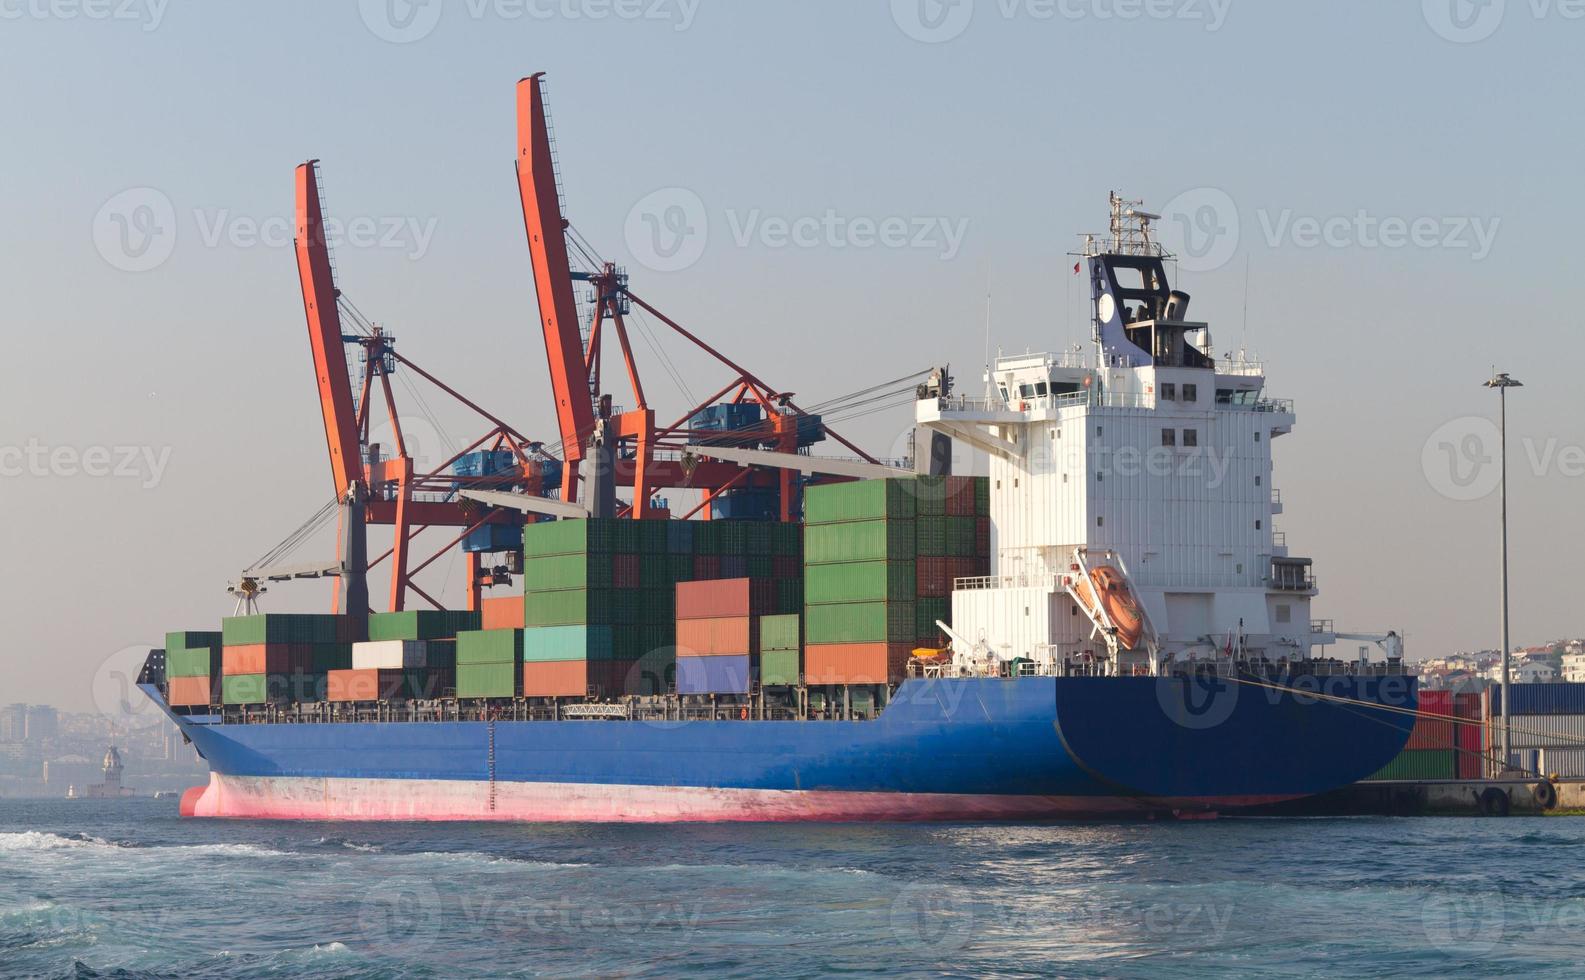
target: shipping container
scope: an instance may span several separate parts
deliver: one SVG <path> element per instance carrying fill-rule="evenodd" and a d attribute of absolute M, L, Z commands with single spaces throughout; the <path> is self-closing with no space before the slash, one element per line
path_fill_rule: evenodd
<path fill-rule="evenodd" d="M 952 557 L 973 557 L 980 553 L 976 543 L 976 519 L 971 516 L 948 516 L 945 520 L 945 555 Z"/>
<path fill-rule="evenodd" d="M 757 652 L 757 621 L 749 617 L 725 617 L 727 618 L 678 620 L 676 630 L 677 657 L 700 656 L 747 655 Z"/>
<path fill-rule="evenodd" d="M 815 525 L 878 520 L 910 520 L 917 515 L 917 489 L 912 478 L 868 480 L 813 486 L 806 489 L 804 499 L 806 532 Z"/>
<path fill-rule="evenodd" d="M 524 628 L 524 601 L 521 595 L 506 596 L 482 599 L 480 628 L 484 630 L 519 629 Z"/>
<path fill-rule="evenodd" d="M 771 549 L 773 554 L 779 557 L 789 557 L 801 560 L 803 549 L 803 525 L 798 523 L 771 523 Z"/>
<path fill-rule="evenodd" d="M 957 516 L 974 517 L 980 514 L 977 503 L 979 486 L 988 482 L 986 477 L 949 476 L 945 478 L 946 488 L 945 512 L 949 516 Z"/>
<path fill-rule="evenodd" d="M 195 676 L 169 676 L 167 682 L 168 687 L 167 700 L 171 706 L 205 706 L 220 703 L 220 686 L 215 678 L 207 675 Z"/>
<path fill-rule="evenodd" d="M 706 619 L 767 615 L 779 613 L 776 582 L 766 579 L 735 578 L 727 579 L 680 582 L 675 585 L 675 616 L 677 620 Z"/>
<path fill-rule="evenodd" d="M 636 589 L 642 587 L 642 562 L 639 554 L 611 556 L 609 575 L 605 581 L 582 583 L 572 587 L 580 587 L 608 585 L 617 589 Z M 538 588 L 552 588 L 547 585 L 539 585 Z M 537 559 L 544 562 L 549 559 Z"/>
<path fill-rule="evenodd" d="M 351 669 L 358 671 L 375 670 L 398 670 L 430 667 L 427 642 L 418 640 L 372 640 L 353 644 Z"/>
<path fill-rule="evenodd" d="M 1479 754 L 1461 749 L 1456 754 L 1456 778 L 1463 780 L 1476 780 L 1486 778 L 1486 760 Z"/>
<path fill-rule="evenodd" d="M 352 668 L 352 643 L 335 643 L 333 644 L 312 644 L 311 670 L 316 673 L 322 673 L 331 670 Z"/>
<path fill-rule="evenodd" d="M 760 618 L 760 643 L 762 652 L 775 651 L 799 651 L 802 645 L 801 628 L 801 617 L 795 613 L 786 615 L 768 616 Z"/>
<path fill-rule="evenodd" d="M 862 684 L 884 684 L 902 679 L 913 650 L 912 643 L 861 643 L 811 644 L 804 649 L 804 678 L 807 685 Z"/>
<path fill-rule="evenodd" d="M 914 479 L 914 490 L 916 501 L 916 517 L 920 519 L 945 516 L 947 512 L 948 478 L 943 476 L 920 475 Z"/>
<path fill-rule="evenodd" d="M 1422 716 L 1417 717 L 1406 746 L 1406 750 L 1445 750 L 1454 748 L 1455 722 L 1449 719 Z M 1425 703 L 1422 698 L 1421 711 L 1425 711 Z"/>
<path fill-rule="evenodd" d="M 460 699 L 487 698 L 512 698 L 519 695 L 522 681 L 521 668 L 519 662 L 464 662 L 460 660 L 456 669 L 456 697 Z M 463 647 L 459 637 L 459 654 Z"/>
<path fill-rule="evenodd" d="M 945 557 L 936 557 L 920 556 L 916 562 L 916 571 L 915 594 L 921 598 L 930 598 L 945 597 L 950 594 L 952 581 L 952 560 Z M 824 567 L 842 567 L 840 566 L 820 566 Z"/>
<path fill-rule="evenodd" d="M 449 671 L 422 669 L 353 669 L 332 671 L 327 675 L 325 700 L 331 702 L 347 702 L 432 700 L 440 698 L 451 692 L 456 686 L 455 675 Z"/>
<path fill-rule="evenodd" d="M 414 640 L 453 639 L 461 632 L 480 629 L 480 614 L 476 611 L 432 610 L 414 610 L 408 611 L 370 614 L 368 640 L 374 641 L 391 640 Z"/>
<path fill-rule="evenodd" d="M 522 636 L 522 659 L 526 662 L 560 662 L 576 660 L 610 660 L 618 658 L 616 635 L 629 636 L 637 627 L 589 626 L 530 627 L 524 630 Z"/>
<path fill-rule="evenodd" d="M 766 650 L 761 653 L 760 666 L 760 678 L 762 686 L 797 686 L 801 680 L 801 653 L 797 650 Z"/>
<path fill-rule="evenodd" d="M 949 553 L 947 535 L 947 518 L 943 515 L 931 517 L 921 517 L 916 521 L 915 534 L 915 549 L 918 556 L 922 557 L 945 558 Z"/>
<path fill-rule="evenodd" d="M 1449 749 L 1431 750 L 1406 750 L 1381 770 L 1371 776 L 1369 780 L 1412 780 L 1457 779 L 1456 751 Z"/>
<path fill-rule="evenodd" d="M 943 648 L 946 643 L 946 636 L 937 624 L 950 620 L 950 600 L 945 598 L 922 598 L 916 601 L 915 628 L 915 641 L 921 645 L 932 648 Z"/>
<path fill-rule="evenodd" d="M 523 537 L 525 559 L 539 556 L 577 554 L 610 554 L 620 550 L 637 550 L 616 548 L 617 525 L 631 523 L 626 519 L 603 518 L 541 522 L 525 526 Z"/>
<path fill-rule="evenodd" d="M 747 555 L 737 554 L 723 554 L 719 556 L 720 579 L 735 579 L 748 577 L 749 561 Z"/>
<path fill-rule="evenodd" d="M 222 699 L 224 704 L 233 705 L 261 704 L 284 699 L 284 688 L 280 685 L 270 683 L 269 675 L 259 674 L 224 676 L 222 683 Z"/>
<path fill-rule="evenodd" d="M 330 614 L 289 614 L 272 613 L 247 616 L 226 617 L 222 621 L 222 635 L 224 646 L 259 645 L 269 643 L 293 644 L 331 643 L 359 638 L 344 635 L 351 625 L 351 618 Z"/>
<path fill-rule="evenodd" d="M 873 561 L 812 565 L 805 568 L 804 589 L 805 601 L 811 605 L 882 601 L 896 602 L 907 601 L 916 595 L 917 585 L 916 562 L 904 561 Z"/>
<path fill-rule="evenodd" d="M 678 657 L 676 669 L 676 689 L 679 694 L 745 694 L 749 692 L 751 683 L 751 658 L 747 654 L 734 656 Z"/>
<path fill-rule="evenodd" d="M 1575 747 L 1573 748 L 1547 748 L 1540 750 L 1537 769 L 1546 776 L 1564 779 L 1578 779 L 1585 778 L 1585 748 Z"/>
<path fill-rule="evenodd" d="M 1423 689 L 1418 692 L 1418 711 L 1423 714 L 1430 714 L 1444 716 L 1450 716 L 1454 715 L 1453 704 L 1453 692 L 1446 690 L 1427 690 Z"/>
<path fill-rule="evenodd" d="M 1510 748 L 1552 748 L 1585 747 L 1585 715 L 1544 714 L 1540 715 L 1515 715 L 1506 721 L 1511 733 Z M 1505 723 L 1500 719 L 1494 723 L 1494 734 L 1501 731 Z"/>
<path fill-rule="evenodd" d="M 589 668 L 586 660 L 573 661 L 524 663 L 522 689 L 525 697 L 585 697 L 589 692 Z"/>
<path fill-rule="evenodd" d="M 835 525 L 816 525 L 806 528 L 805 543 L 805 565 L 815 565 L 842 562 L 890 561 L 904 562 L 913 560 L 916 553 L 914 521 L 865 521 Z"/>
<path fill-rule="evenodd" d="M 207 647 L 189 648 L 166 648 L 166 676 L 173 678 L 211 678 L 221 674 L 222 649 L 218 647 L 212 649 Z"/>
<path fill-rule="evenodd" d="M 807 606 L 805 628 L 806 642 L 810 644 L 852 643 L 914 643 L 916 627 L 916 606 L 913 601 L 891 603 L 877 602 Z"/>
<path fill-rule="evenodd" d="M 1516 715 L 1585 715 L 1585 684 L 1571 683 L 1510 684 L 1510 702 L 1513 706 L 1512 713 Z M 1494 687 L 1489 690 L 1491 697 L 1491 714 L 1496 715 L 1505 714 L 1501 688 Z"/>
<path fill-rule="evenodd" d="M 584 625 L 611 625 L 617 621 L 618 604 L 613 590 L 604 589 L 576 590 L 527 593 L 525 597 L 525 626 Z"/>
<path fill-rule="evenodd" d="M 525 593 L 595 588 L 611 588 L 615 582 L 618 556 L 600 553 L 590 554 L 579 553 L 528 558 L 523 562 L 522 582 Z M 636 561 L 633 568 L 633 579 L 637 578 Z M 624 559 L 635 559 L 637 556 L 619 556 Z"/>
<path fill-rule="evenodd" d="M 167 633 L 165 637 L 165 648 L 168 653 L 178 650 L 217 649 L 224 644 L 222 633 L 213 631 L 178 631 Z"/>
<path fill-rule="evenodd" d="M 456 660 L 459 669 L 465 665 L 511 663 L 521 663 L 523 656 L 525 630 L 493 630 L 467 631 L 458 635 L 456 649 Z"/>
<path fill-rule="evenodd" d="M 312 672 L 314 668 L 314 644 L 271 643 L 224 647 L 222 654 L 222 673 L 226 676 L 237 676 Z"/>

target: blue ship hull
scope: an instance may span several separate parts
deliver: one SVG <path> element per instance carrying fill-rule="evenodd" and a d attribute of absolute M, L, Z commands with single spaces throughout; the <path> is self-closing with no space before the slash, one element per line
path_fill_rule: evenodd
<path fill-rule="evenodd" d="M 1029 678 L 908 680 L 876 719 L 864 721 L 641 721 L 619 720 L 225 724 L 216 718 L 172 715 L 212 768 L 211 784 L 184 799 L 183 812 L 195 816 L 307 819 L 554 820 L 908 820 L 1013 819 L 1209 812 L 1309 796 L 1350 784 L 1378 770 L 1403 750 L 1414 721 L 1411 716 L 1259 685 L 1214 678 Z M 1415 682 L 1405 677 L 1337 677 L 1277 682 L 1323 691 L 1328 698 L 1414 709 Z"/>

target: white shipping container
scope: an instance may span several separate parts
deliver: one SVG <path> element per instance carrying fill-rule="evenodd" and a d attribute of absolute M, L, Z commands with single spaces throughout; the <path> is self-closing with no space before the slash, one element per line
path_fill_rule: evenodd
<path fill-rule="evenodd" d="M 352 649 L 353 670 L 422 668 L 428 666 L 428 648 L 426 642 L 413 640 L 390 640 L 386 641 L 367 641 L 354 643 Z"/>
<path fill-rule="evenodd" d="M 1511 747 L 1515 749 L 1542 748 L 1556 749 L 1575 748 L 1585 749 L 1585 715 L 1516 715 L 1511 718 Z M 1499 717 L 1492 721 L 1491 734 L 1493 739 L 1500 744 L 1503 719 Z"/>
<path fill-rule="evenodd" d="M 1549 748 L 1540 750 L 1540 771 L 1547 776 L 1556 775 L 1563 778 L 1585 778 L 1585 748 Z"/>

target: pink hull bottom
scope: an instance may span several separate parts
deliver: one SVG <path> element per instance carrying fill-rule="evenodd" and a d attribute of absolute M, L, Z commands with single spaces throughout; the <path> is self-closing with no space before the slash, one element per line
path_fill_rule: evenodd
<path fill-rule="evenodd" d="M 956 821 L 1104 818 L 1136 817 L 1180 810 L 1184 816 L 1212 814 L 1216 809 L 1276 802 L 1286 797 L 1250 797 L 1183 800 L 1147 800 L 1124 797 L 1080 797 L 726 789 L 655 786 L 290 777 L 243 777 L 212 774 L 210 785 L 188 791 L 180 805 L 185 817 L 299 820 L 394 821 L 631 822 Z"/>

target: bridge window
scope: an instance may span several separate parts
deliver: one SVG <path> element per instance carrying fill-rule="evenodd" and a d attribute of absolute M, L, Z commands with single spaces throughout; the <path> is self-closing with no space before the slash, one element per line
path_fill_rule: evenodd
<path fill-rule="evenodd" d="M 1185 383 L 1182 387 L 1182 400 L 1185 402 L 1197 402 L 1197 384 L 1191 383 Z"/>
<path fill-rule="evenodd" d="M 1188 428 L 1183 431 L 1183 445 L 1186 447 L 1197 447 L 1198 443 L 1198 436 L 1197 429 L 1192 428 Z"/>
<path fill-rule="evenodd" d="M 1161 435 L 1161 445 L 1165 447 L 1172 447 L 1176 446 L 1176 430 L 1171 428 L 1163 428 Z"/>
<path fill-rule="evenodd" d="M 1161 386 L 1161 399 L 1168 401 L 1174 401 L 1177 397 L 1177 387 L 1175 383 L 1163 383 Z"/>

